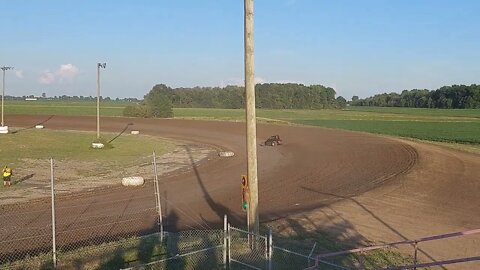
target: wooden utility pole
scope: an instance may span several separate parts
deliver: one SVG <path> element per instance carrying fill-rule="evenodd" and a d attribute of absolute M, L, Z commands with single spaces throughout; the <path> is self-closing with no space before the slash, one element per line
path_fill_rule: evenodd
<path fill-rule="evenodd" d="M 259 221 L 258 198 L 257 158 L 256 137 L 256 122 L 255 99 L 254 61 L 253 14 L 253 0 L 244 0 L 244 33 L 245 67 L 245 86 L 246 108 L 246 129 L 247 137 L 246 141 L 247 145 L 247 172 L 249 184 L 249 192 L 250 192 L 248 208 L 248 228 L 250 232 L 257 234 L 259 233 Z"/>

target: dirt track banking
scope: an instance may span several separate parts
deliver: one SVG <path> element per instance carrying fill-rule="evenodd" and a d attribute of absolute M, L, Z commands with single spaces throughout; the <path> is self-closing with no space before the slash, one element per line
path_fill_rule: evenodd
<path fill-rule="evenodd" d="M 272 125 L 258 125 L 258 142 L 272 134 L 280 134 L 286 143 L 283 147 L 258 147 L 260 203 L 262 216 L 269 216 L 313 208 L 325 203 L 330 197 L 314 194 L 308 190 L 319 190 L 327 194 L 332 193 L 347 196 L 359 194 L 398 174 L 407 171 L 414 163 L 416 156 L 413 148 L 400 142 L 364 134 L 314 128 Z M 196 143 L 207 144 L 223 149 L 235 152 L 235 158 L 216 158 L 211 162 L 198 167 L 190 173 L 163 179 L 170 200 L 185 207 L 192 208 L 208 222 L 219 222 L 224 214 L 240 213 L 239 175 L 246 173 L 244 123 L 175 120 L 104 118 L 101 122 L 103 131 L 119 131 L 129 122 L 134 122 L 134 128 L 146 134 L 191 141 Z M 95 130 L 95 119 L 90 117 L 62 117 L 56 116 L 45 123 L 46 129 Z M 30 126 L 42 121 L 44 117 L 18 117 L 10 120 L 13 126 Z M 126 189 L 118 191 L 118 196 L 129 194 L 131 190 Z M 177 224 L 190 223 L 180 217 Z"/>
<path fill-rule="evenodd" d="M 351 222 L 371 229 L 359 227 L 359 231 L 374 239 L 394 239 L 396 234 L 379 228 L 378 234 L 373 223 L 362 213 L 352 210 L 360 203 L 350 201 L 357 196 L 378 211 L 377 216 L 383 212 L 389 224 L 395 224 L 395 232 L 401 231 L 403 225 L 408 229 L 406 236 L 410 238 L 429 234 L 428 228 L 423 228 L 417 235 L 410 223 L 415 221 L 422 226 L 434 226 L 432 233 L 451 231 L 480 226 L 478 215 L 480 207 L 480 186 L 478 178 L 480 165 L 479 156 L 422 144 L 413 143 L 361 133 L 306 127 L 258 124 L 257 135 L 259 143 L 270 135 L 280 134 L 286 145 L 279 147 L 258 147 L 260 218 L 265 221 L 302 213 L 313 215 L 311 210 L 329 207 L 335 202 L 346 212 L 351 211 Z M 244 223 L 244 216 L 240 208 L 240 175 L 246 173 L 244 123 L 207 121 L 113 118 L 101 118 L 102 130 L 116 132 L 132 121 L 141 133 L 205 144 L 236 152 L 233 158 L 215 157 L 184 174 L 171 176 L 162 180 L 161 192 L 170 202 L 165 217 L 174 216 L 176 221 L 169 223 L 171 229 L 197 228 L 203 224 L 220 224 L 224 214 L 228 215 L 234 223 Z M 77 196 L 73 199 L 61 198 L 63 206 L 84 204 L 90 206 L 80 214 L 94 216 L 97 211 L 121 212 L 133 205 L 139 210 L 146 201 L 142 201 L 144 189 L 119 188 L 108 192 L 102 191 Z M 50 129 L 86 130 L 95 131 L 95 117 L 69 117 L 55 116 L 43 124 Z M 9 125 L 17 127 L 30 127 L 45 120 L 47 116 L 9 116 Z M 101 202 L 102 195 L 112 198 L 137 198 L 131 206 L 120 202 L 106 209 L 94 205 Z M 27 207 L 17 206 L 4 207 L 3 212 L 15 211 L 17 217 L 21 212 L 47 209 L 42 203 Z M 135 230 L 149 230 L 153 224 L 146 222 Z M 49 211 L 45 212 L 29 222 L 50 217 Z M 80 213 L 69 211 L 72 220 Z M 10 221 L 20 225 L 22 221 Z M 148 206 L 152 205 L 149 197 Z"/>

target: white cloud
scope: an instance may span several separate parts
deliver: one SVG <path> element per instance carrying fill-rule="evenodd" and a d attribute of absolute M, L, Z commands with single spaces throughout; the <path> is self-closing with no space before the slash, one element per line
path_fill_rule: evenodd
<path fill-rule="evenodd" d="M 64 64 L 63 66 L 62 64 L 57 72 L 57 74 L 60 78 L 60 80 L 65 79 L 72 81 L 79 73 L 79 69 L 75 66 L 72 64 Z"/>
<path fill-rule="evenodd" d="M 260 77 L 255 77 L 255 84 L 262 84 L 266 82 L 266 80 L 264 78 Z"/>
<path fill-rule="evenodd" d="M 15 74 L 17 78 L 22 79 L 24 78 L 24 71 L 22 70 L 15 70 Z"/>
<path fill-rule="evenodd" d="M 55 77 L 54 73 L 47 69 L 48 70 L 43 71 L 41 75 L 40 74 L 39 82 L 42 84 L 47 84 L 45 85 L 51 84 L 55 82 Z"/>
<path fill-rule="evenodd" d="M 52 84 L 57 81 L 59 83 L 61 83 L 65 81 L 70 81 L 70 82 L 77 77 L 79 73 L 79 69 L 77 67 L 72 64 L 63 64 L 54 72 L 48 69 L 42 72 L 40 76 L 39 81 L 41 84 Z"/>

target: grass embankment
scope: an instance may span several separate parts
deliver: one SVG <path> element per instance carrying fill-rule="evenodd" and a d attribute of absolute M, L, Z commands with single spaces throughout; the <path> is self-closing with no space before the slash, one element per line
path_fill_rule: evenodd
<path fill-rule="evenodd" d="M 174 148 L 172 143 L 159 138 L 143 135 L 137 135 L 123 134 L 110 143 L 114 147 L 110 149 L 92 149 L 91 144 L 96 138 L 95 133 L 91 132 L 56 131 L 41 129 L 26 129 L 13 133 L 2 135 L 2 146 L 0 149 L 0 164 L 8 164 L 14 167 L 25 166 L 22 164 L 25 159 L 34 160 L 54 158 L 56 160 L 97 161 L 106 166 L 110 163 L 114 162 L 116 167 L 128 166 L 135 163 L 139 157 L 151 155 L 154 149 L 159 156 Z M 103 136 L 108 140 L 115 137 L 117 134 L 104 133 Z"/>

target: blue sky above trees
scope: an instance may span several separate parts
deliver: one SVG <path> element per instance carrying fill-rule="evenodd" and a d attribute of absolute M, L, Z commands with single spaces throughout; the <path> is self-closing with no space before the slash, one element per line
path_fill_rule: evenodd
<path fill-rule="evenodd" d="M 107 62 L 107 68 L 102 71 L 102 95 L 113 97 L 143 97 L 157 82 L 176 87 L 240 85 L 243 80 L 243 0 L 112 1 L 1 1 L 0 16 L 2 20 L 2 38 L 0 42 L 0 65 L 14 66 L 16 70 L 7 72 L 7 95 L 39 95 L 44 91 L 48 96 L 61 95 L 96 95 L 96 62 Z M 435 89 L 444 85 L 479 83 L 480 67 L 480 17 L 476 14 L 480 7 L 480 1 L 455 0 L 349 0 L 330 1 L 322 0 L 255 0 L 255 48 L 256 76 L 258 82 L 294 82 L 329 86 L 348 99 L 355 95 L 363 97 L 378 93 L 417 88 Z"/>

